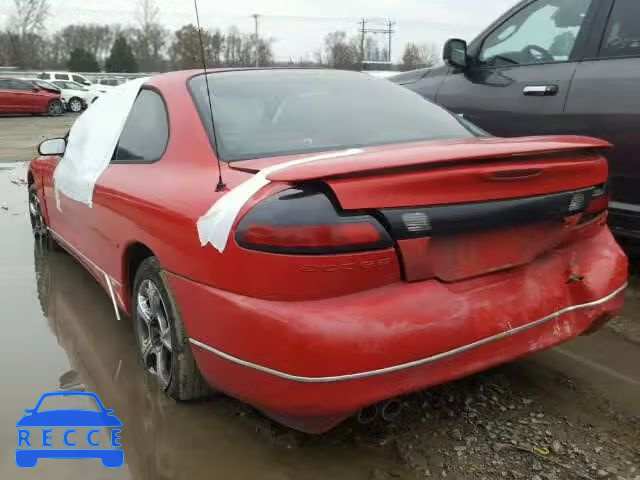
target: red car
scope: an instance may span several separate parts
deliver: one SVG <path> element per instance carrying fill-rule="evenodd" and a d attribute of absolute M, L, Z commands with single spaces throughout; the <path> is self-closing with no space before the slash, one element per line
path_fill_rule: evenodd
<path fill-rule="evenodd" d="M 64 113 L 64 106 L 60 99 L 60 94 L 51 92 L 40 88 L 31 82 L 12 78 L 0 78 L 0 114 L 40 114 L 59 115 Z"/>
<path fill-rule="evenodd" d="M 137 93 L 111 161 L 94 184 L 90 202 L 75 201 L 57 189 L 54 173 L 65 150 L 65 139 L 46 140 L 29 169 L 30 212 L 35 233 L 72 254 L 105 288 L 117 309 L 132 317 L 142 363 L 169 395 L 182 401 L 205 396 L 211 387 L 248 402 L 280 422 L 307 432 L 324 432 L 360 410 L 390 398 L 452 380 L 546 349 L 601 327 L 620 310 L 627 281 L 627 260 L 607 228 L 607 142 L 587 137 L 535 137 L 507 139 L 489 137 L 464 120 L 394 84 L 354 72 L 311 70 L 229 70 L 210 72 L 178 72 L 152 77 Z"/>

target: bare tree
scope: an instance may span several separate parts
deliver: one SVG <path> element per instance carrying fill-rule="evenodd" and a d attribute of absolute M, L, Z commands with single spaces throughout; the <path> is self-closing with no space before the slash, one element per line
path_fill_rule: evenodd
<path fill-rule="evenodd" d="M 324 39 L 325 52 L 324 57 L 325 62 L 330 66 L 334 68 L 345 69 L 355 69 L 360 67 L 360 58 L 361 54 L 358 41 L 354 39 L 349 39 L 344 31 L 335 31 L 326 35 Z"/>
<path fill-rule="evenodd" d="M 141 71 L 160 71 L 164 69 L 165 65 L 163 55 L 169 33 L 160 22 L 160 10 L 156 5 L 154 0 L 138 0 L 137 7 L 137 14 L 138 28 L 133 29 L 130 40 L 134 53 L 137 58 Z"/>
<path fill-rule="evenodd" d="M 414 43 L 410 42 L 405 45 L 405 48 L 402 57 L 402 70 L 412 70 L 420 67 L 420 52 L 419 47 Z"/>
<path fill-rule="evenodd" d="M 421 64 L 425 67 L 429 67 L 433 66 L 439 62 L 442 54 L 441 49 L 437 44 L 433 43 L 422 43 L 418 45 Z"/>
<path fill-rule="evenodd" d="M 406 44 L 402 59 L 402 70 L 410 70 L 420 68 L 431 67 L 437 63 L 440 56 L 440 52 L 438 46 L 432 43 L 426 43 L 418 44 L 411 42 Z"/>
<path fill-rule="evenodd" d="M 57 45 L 51 50 L 58 55 L 65 57 L 63 63 L 67 62 L 72 52 L 77 49 L 82 49 L 88 51 L 97 59 L 99 63 L 103 63 L 109 53 L 115 37 L 115 29 L 107 25 L 87 24 L 70 25 L 57 32 L 53 38 L 52 43 Z"/>
<path fill-rule="evenodd" d="M 50 12 L 49 4 L 48 0 L 14 0 L 14 12 L 10 18 L 10 29 L 22 37 L 32 33 L 41 34 L 44 29 L 44 24 L 48 17 Z"/>

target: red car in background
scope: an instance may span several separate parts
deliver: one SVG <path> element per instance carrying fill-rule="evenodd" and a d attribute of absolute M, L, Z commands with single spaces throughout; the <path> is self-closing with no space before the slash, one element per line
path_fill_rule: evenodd
<path fill-rule="evenodd" d="M 598 328 L 619 312 L 627 282 L 628 261 L 607 227 L 607 142 L 587 137 L 532 137 L 509 139 L 489 137 L 468 122 L 390 82 L 354 72 L 290 69 L 215 71 L 206 78 L 201 72 L 175 72 L 151 78 L 137 93 L 115 150 L 99 156 L 112 159 L 92 186 L 92 201 L 86 204 L 57 190 L 53 172 L 73 157 L 65 138 L 44 141 L 28 172 L 29 205 L 34 233 L 52 247 L 61 246 L 82 263 L 108 292 L 116 309 L 132 317 L 141 363 L 168 395 L 184 401 L 206 395 L 208 386 L 248 402 L 284 424 L 309 432 L 324 432 L 362 408 L 390 398 L 468 375 L 558 344 Z M 217 207 L 234 217 L 222 227 L 203 232 L 200 227 Z M 261 186 L 240 203 L 234 200 L 258 182 Z M 109 101 L 92 108 L 109 108 Z M 68 145 L 75 145 L 72 129 Z"/>
<path fill-rule="evenodd" d="M 23 80 L 11 78 L 0 78 L 0 114 L 40 114 L 59 115 L 64 113 L 64 106 L 60 98 L 60 95 L 41 88 L 31 82 Z"/>

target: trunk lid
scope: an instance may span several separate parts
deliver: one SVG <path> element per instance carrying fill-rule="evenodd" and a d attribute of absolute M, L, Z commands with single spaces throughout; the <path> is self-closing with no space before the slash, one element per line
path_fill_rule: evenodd
<path fill-rule="evenodd" d="M 545 252 L 555 249 L 569 237 L 570 227 L 578 222 L 596 194 L 596 186 L 605 184 L 607 177 L 607 162 L 596 150 L 610 147 L 609 143 L 594 138 L 562 136 L 509 139 L 490 138 L 459 141 L 431 142 L 371 148 L 360 154 L 319 160 L 290 166 L 271 172 L 267 177 L 270 181 L 294 184 L 319 181 L 329 186 L 342 210 L 374 212 L 396 240 L 406 280 L 413 281 L 433 277 L 452 282 L 528 263 Z M 283 158 L 231 163 L 232 168 L 254 171 L 279 163 Z"/>

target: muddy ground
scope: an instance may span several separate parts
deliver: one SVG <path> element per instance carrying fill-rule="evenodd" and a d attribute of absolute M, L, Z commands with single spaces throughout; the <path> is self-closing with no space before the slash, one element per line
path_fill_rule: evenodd
<path fill-rule="evenodd" d="M 107 295 L 78 263 L 65 253 L 47 253 L 33 244 L 27 213 L 24 163 L 0 163 L 0 301 L 4 333 L 0 337 L 0 381 L 0 478 L 82 478 L 188 479 L 193 478 L 257 479 L 342 479 L 409 480 L 428 478 L 557 480 L 611 479 L 640 480 L 640 278 L 634 273 L 622 316 L 599 332 L 556 348 L 463 380 L 402 398 L 403 410 L 393 423 L 379 419 L 365 426 L 352 419 L 325 435 L 313 436 L 297 433 L 273 423 L 249 407 L 222 395 L 200 403 L 178 404 L 159 393 L 137 364 L 130 321 L 116 321 Z M 41 460 L 36 469 L 20 470 L 15 466 L 16 422 L 44 391 L 83 389 L 97 393 L 108 408 L 114 408 L 123 425 L 124 468 L 107 471 L 95 460 Z M 64 130 L 68 118 L 28 120 L 50 122 L 33 126 L 21 118 L 11 129 L 25 139 Z M 9 156 L 4 141 L 8 120 L 0 117 L 0 155 Z M 15 149 L 16 161 L 29 157 L 28 149 Z"/>

